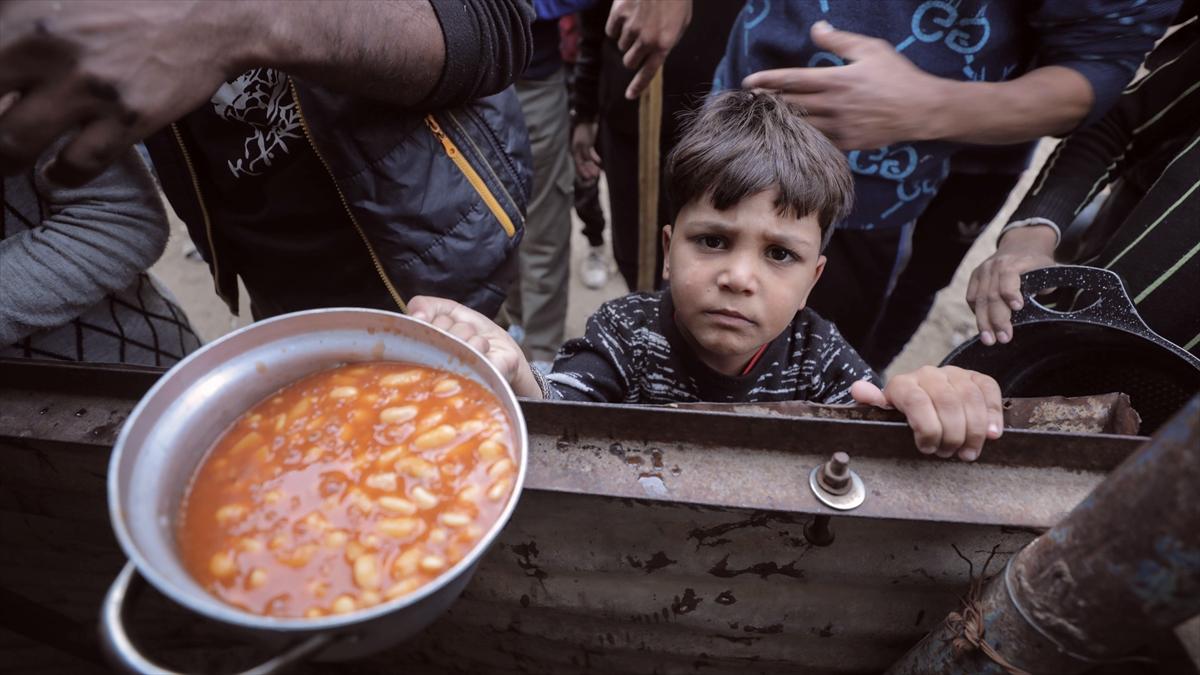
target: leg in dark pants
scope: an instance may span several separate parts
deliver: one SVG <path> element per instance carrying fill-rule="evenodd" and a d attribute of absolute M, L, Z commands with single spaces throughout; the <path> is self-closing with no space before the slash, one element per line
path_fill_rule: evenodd
<path fill-rule="evenodd" d="M 599 180 L 593 181 L 589 184 L 576 180 L 574 188 L 574 210 L 583 223 L 582 232 L 591 247 L 604 245 L 605 216 L 600 203 L 599 188 Z"/>
<path fill-rule="evenodd" d="M 836 230 L 825 252 L 827 260 L 825 270 L 813 290 L 807 304 L 825 318 L 833 322 L 851 345 L 860 352 L 870 332 L 883 303 L 903 237 L 902 229 L 897 228 L 882 230 Z"/>
<path fill-rule="evenodd" d="M 861 351 L 861 355 L 876 371 L 882 371 L 899 354 L 928 315 L 938 292 L 949 285 L 962 260 L 978 236 L 996 216 L 1019 178 L 1019 174 L 1005 175 L 951 173 L 918 221 L 913 232 L 911 255 L 884 307 L 882 314 Z"/>

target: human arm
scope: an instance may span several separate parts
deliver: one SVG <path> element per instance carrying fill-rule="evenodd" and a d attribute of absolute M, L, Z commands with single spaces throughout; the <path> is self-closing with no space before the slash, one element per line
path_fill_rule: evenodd
<path fill-rule="evenodd" d="M 0 327 L 0 344 L 9 344 L 40 330 L 55 328 L 70 322 L 110 294 L 126 288 L 160 256 L 168 239 L 168 222 L 152 180 L 138 155 L 130 149 L 97 178 L 79 188 L 66 188 L 46 182 L 40 171 L 32 172 L 34 184 L 29 196 L 40 200 L 48 215 L 39 224 L 0 240 Z M 25 180 L 22 176 L 5 179 L 6 187 Z M 5 199 L 16 199 L 16 190 L 5 189 Z M 15 205 L 9 203 L 10 214 L 16 212 Z"/>
<path fill-rule="evenodd" d="M 849 65 L 827 68 L 786 68 L 756 72 L 743 80 L 744 87 L 779 90 L 811 113 L 813 123 L 844 149 L 870 149 L 901 141 L 944 140 L 985 144 L 1005 144 L 1067 133 L 1086 121 L 1095 121 L 1110 107 L 1179 5 L 1175 0 L 1140 3 L 1120 3 L 1109 0 L 1069 2 L 1051 0 L 1040 4 L 1027 18 L 1036 48 L 1031 70 L 1005 82 L 962 81 L 938 77 L 920 70 L 886 41 L 831 28 L 822 21 L 812 25 L 811 34 L 815 46 L 850 61 Z"/>
<path fill-rule="evenodd" d="M 79 128 L 50 170 L 57 181 L 76 185 L 97 173 L 125 148 L 205 102 L 223 81 L 252 66 L 274 67 L 335 88 L 405 106 L 441 106 L 500 91 L 523 69 L 530 51 L 529 22 L 532 15 L 526 0 L 423 0 L 411 2 L 302 2 L 278 0 L 247 2 L 177 2 L 157 3 L 99 0 L 83 3 L 11 0 L 0 5 L 0 95 L 20 90 L 20 100 L 0 118 L 0 171 L 10 173 L 30 164 L 55 138 Z"/>
<path fill-rule="evenodd" d="M 596 148 L 598 132 L 599 98 L 599 84 L 602 66 L 602 52 L 607 5 L 601 3 L 579 12 L 580 29 L 579 52 L 574 68 L 574 84 L 571 94 L 571 106 L 572 126 L 571 149 L 577 176 L 586 184 L 598 179 L 603 166 Z"/>
<path fill-rule="evenodd" d="M 1191 37 L 1192 45 L 1174 59 L 1161 64 L 1128 89 L 1102 120 L 1069 136 L 1056 148 L 1002 232 L 996 252 L 973 271 L 965 298 L 974 311 L 983 344 L 1007 343 L 1014 337 L 1010 314 L 1024 305 L 1019 276 L 1027 271 L 1055 264 L 1053 255 L 1061 228 L 1070 224 L 1101 190 L 1131 166 L 1183 130 L 1193 129 L 1192 112 L 1200 102 L 1200 93 L 1194 90 L 1200 70 L 1200 42 Z M 1167 40 L 1189 37 L 1177 34 Z M 1196 31 L 1194 26 L 1180 31 Z"/>
<path fill-rule="evenodd" d="M 483 315 L 453 300 L 426 296 L 416 296 L 407 303 L 410 316 L 445 331 L 466 342 L 482 354 L 500 371 L 518 396 L 539 399 L 543 397 L 542 391 L 521 349 L 507 332 Z"/>
<path fill-rule="evenodd" d="M 691 20 L 692 0 L 614 0 L 606 25 L 606 34 L 617 41 L 617 45 L 623 54 L 623 66 L 636 72 L 625 93 L 627 99 L 636 99 L 649 84 L 651 80 L 666 59 L 670 51 L 678 42 Z"/>
<path fill-rule="evenodd" d="M 920 452 L 946 458 L 956 456 L 965 461 L 974 461 L 979 457 L 985 441 L 999 438 L 1003 431 L 1003 413 L 1001 393 L 996 381 L 983 374 L 950 366 L 938 368 L 927 366 L 913 372 L 892 377 L 882 389 L 868 381 L 855 382 L 850 391 L 858 403 L 899 410 L 906 416 Z"/>

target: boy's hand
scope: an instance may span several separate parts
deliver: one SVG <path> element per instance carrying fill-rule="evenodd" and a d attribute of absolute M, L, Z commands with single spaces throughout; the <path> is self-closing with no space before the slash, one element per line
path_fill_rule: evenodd
<path fill-rule="evenodd" d="M 850 391 L 856 402 L 886 408 L 895 408 L 906 415 L 918 448 L 923 453 L 948 458 L 955 455 L 966 462 L 979 458 L 985 439 L 992 440 L 1001 437 L 1003 426 L 1002 398 L 998 384 L 992 378 L 980 373 L 951 366 L 939 367 L 926 366 L 916 371 L 891 378 L 883 390 L 866 381 L 854 382 Z"/>
<path fill-rule="evenodd" d="M 972 273 L 966 295 L 966 300 L 975 313 L 981 341 L 985 346 L 1008 343 L 1014 336 L 1011 318 L 1013 312 L 1022 308 L 1024 300 L 1021 287 L 1021 275 L 1031 270 L 1057 265 L 1053 256 L 1057 240 L 1056 232 L 1042 225 L 1012 229 L 1000 238 L 996 252 L 981 263 Z"/>
<path fill-rule="evenodd" d="M 692 0 L 614 0 L 606 24 L 606 34 L 617 42 L 618 48 L 624 53 L 623 66 L 636 72 L 625 92 L 625 97 L 630 100 L 637 99 L 647 87 L 673 47 L 677 44 L 691 20 Z"/>
<path fill-rule="evenodd" d="M 518 396 L 530 398 L 542 398 L 541 390 L 534 378 L 523 352 L 509 334 L 485 316 L 453 300 L 426 296 L 418 296 L 411 299 L 408 304 L 409 313 L 412 318 L 428 323 L 461 339 L 480 352 L 495 366 L 511 385 Z"/>

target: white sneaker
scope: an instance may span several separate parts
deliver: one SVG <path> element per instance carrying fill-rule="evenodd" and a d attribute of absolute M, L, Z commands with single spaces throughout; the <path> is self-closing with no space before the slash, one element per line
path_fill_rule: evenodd
<path fill-rule="evenodd" d="M 604 287 L 609 279 L 610 270 L 603 246 L 590 246 L 581 268 L 580 273 L 583 284 L 588 288 L 597 289 Z"/>

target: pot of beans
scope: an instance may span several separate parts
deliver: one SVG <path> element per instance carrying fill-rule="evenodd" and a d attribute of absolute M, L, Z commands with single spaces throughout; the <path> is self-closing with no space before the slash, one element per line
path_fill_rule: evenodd
<path fill-rule="evenodd" d="M 528 438 L 517 400 L 503 377 L 477 351 L 443 331 L 395 313 L 363 309 L 319 309 L 264 320 L 208 344 L 169 370 L 137 405 L 116 441 L 108 473 L 109 510 L 116 537 L 130 560 L 107 593 L 100 619 L 105 646 L 118 665 L 137 671 L 164 671 L 135 647 L 125 627 L 129 590 L 143 579 L 181 607 L 279 647 L 279 654 L 252 672 L 272 672 L 302 659 L 341 660 L 364 656 L 403 641 L 436 619 L 458 596 L 484 553 L 511 516 L 524 482 Z"/>

